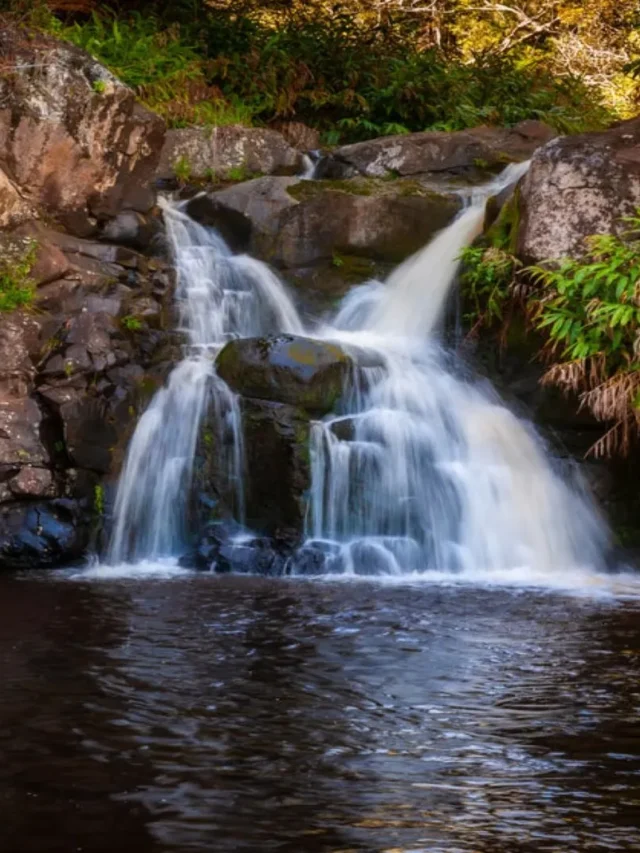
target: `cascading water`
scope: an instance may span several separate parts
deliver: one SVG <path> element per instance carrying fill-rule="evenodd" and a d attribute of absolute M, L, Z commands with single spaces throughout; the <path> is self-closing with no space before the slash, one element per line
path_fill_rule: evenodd
<path fill-rule="evenodd" d="M 339 341 L 345 348 L 370 354 L 344 393 L 339 412 L 312 425 L 312 480 L 305 545 L 291 563 L 296 572 L 311 551 L 330 572 L 400 575 L 409 572 L 510 572 L 525 567 L 528 577 L 548 576 L 560 567 L 599 565 L 607 534 L 586 496 L 555 473 L 536 434 L 502 405 L 491 390 L 467 380 L 438 343 L 437 328 L 456 275 L 460 252 L 481 230 L 486 198 L 525 173 L 526 164 L 508 169 L 494 183 L 468 194 L 465 210 L 424 249 L 394 271 L 386 285 L 373 281 L 351 290 L 331 324 L 313 331 L 314 336 Z M 177 207 L 165 206 L 165 221 L 177 272 L 182 329 L 189 339 L 184 358 L 141 419 L 132 440 L 117 496 L 110 559 L 112 563 L 172 555 L 182 543 L 198 435 L 204 412 L 214 406 L 221 447 L 232 448 L 224 461 L 229 482 L 235 486 L 236 518 L 242 522 L 242 457 L 240 417 L 236 397 L 215 374 L 214 356 L 228 339 L 286 331 L 303 334 L 302 324 L 280 281 L 265 265 L 246 256 L 233 256 L 217 234 L 194 223 Z"/>
<path fill-rule="evenodd" d="M 332 327 L 323 329 L 325 337 L 377 353 L 381 366 L 360 368 L 358 383 L 345 394 L 340 413 L 315 424 L 312 431 L 312 495 L 303 556 L 321 553 L 328 571 L 371 574 L 400 574 L 423 571 L 500 573 L 525 568 L 529 577 L 552 574 L 559 567 L 600 565 L 607 533 L 580 487 L 570 488 L 552 468 L 537 435 L 499 402 L 491 391 L 463 380 L 449 365 L 434 333 L 456 274 L 460 252 L 481 231 L 486 197 L 519 176 L 511 168 L 495 183 L 476 195 L 457 220 L 391 276 L 386 286 L 367 284 L 348 295 Z"/>
<path fill-rule="evenodd" d="M 215 413 L 213 420 L 218 429 L 218 445 L 233 448 L 224 461 L 228 481 L 235 492 L 236 515 L 242 519 L 242 449 L 241 426 L 237 400 L 226 384 L 216 376 L 213 365 L 216 354 L 228 339 L 285 331 L 299 333 L 302 329 L 297 313 L 279 279 L 263 264 L 247 256 L 234 256 L 216 232 L 195 223 L 177 207 L 164 203 L 164 216 L 167 234 L 177 274 L 177 296 L 180 308 L 180 329 L 188 336 L 185 357 L 172 373 L 166 386 L 159 391 L 139 422 L 131 442 L 121 476 L 114 509 L 114 525 L 108 556 L 112 564 L 173 554 L 184 542 L 188 500 L 199 431 L 204 412 L 212 406 Z"/>

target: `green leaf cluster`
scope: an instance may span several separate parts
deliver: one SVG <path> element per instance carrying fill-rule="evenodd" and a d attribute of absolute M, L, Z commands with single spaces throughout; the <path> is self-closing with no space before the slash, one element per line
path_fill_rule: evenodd
<path fill-rule="evenodd" d="M 620 369 L 640 368 L 638 348 L 638 333 L 640 329 L 640 213 L 625 220 L 629 228 L 622 236 L 607 234 L 590 236 L 587 240 L 587 255 L 581 259 L 566 259 L 556 268 L 539 266 L 528 269 L 535 280 L 543 285 L 542 298 L 532 306 L 535 326 L 546 332 L 565 360 L 573 361 L 599 357 L 606 361 L 607 373 Z"/>
<path fill-rule="evenodd" d="M 0 261 L 0 312 L 9 312 L 18 308 L 27 307 L 32 304 L 35 293 L 35 284 L 30 277 L 31 270 L 35 262 L 38 245 L 35 240 L 29 240 L 23 249 L 17 251 L 8 251 Z"/>

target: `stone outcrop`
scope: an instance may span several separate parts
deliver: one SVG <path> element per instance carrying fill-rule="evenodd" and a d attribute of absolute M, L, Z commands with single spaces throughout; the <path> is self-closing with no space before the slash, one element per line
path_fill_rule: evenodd
<path fill-rule="evenodd" d="M 244 398 L 253 398 L 298 407 L 319 417 L 333 410 L 353 369 L 353 360 L 338 344 L 291 335 L 280 335 L 275 337 L 238 339 L 228 343 L 219 354 L 216 364 L 218 375 L 236 392 Z"/>
<path fill-rule="evenodd" d="M 302 155 L 278 131 L 262 128 L 248 128 L 240 126 L 226 126 L 211 128 L 187 128 L 168 131 L 157 170 L 157 178 L 166 180 L 174 178 L 177 170 L 190 179 L 222 179 L 229 177 L 243 180 L 255 175 L 296 175 L 302 167 Z"/>
<path fill-rule="evenodd" d="M 424 175 L 428 173 L 479 174 L 502 168 L 509 163 L 527 160 L 539 146 L 549 141 L 555 135 L 552 129 L 540 122 L 525 121 L 509 129 L 482 127 L 456 132 L 431 131 L 379 138 L 338 148 L 319 162 L 316 173 L 319 178 L 349 178 L 359 175 L 375 177 Z"/>
<path fill-rule="evenodd" d="M 98 219 L 109 217 L 123 207 L 145 211 L 154 204 L 149 185 L 156 170 L 165 131 L 163 120 L 137 103 L 134 93 L 83 51 L 71 45 L 18 29 L 6 28 L 0 34 L 0 53 L 9 69 L 0 80 L 0 226 L 11 225 L 44 211 L 54 215 L 74 231 L 88 233 Z"/>
<path fill-rule="evenodd" d="M 559 259 L 566 256 L 578 256 L 585 251 L 584 237 L 599 233 L 619 233 L 627 227 L 621 218 L 633 214 L 640 205 L 640 118 L 603 132 L 584 134 L 557 139 L 537 151 L 528 174 L 522 183 L 520 195 L 520 223 L 516 253 L 527 263 L 538 263 L 546 259 Z"/>
<path fill-rule="evenodd" d="M 461 198 L 454 193 L 436 191 L 421 181 L 401 180 L 354 179 L 346 181 L 304 181 L 291 177 L 263 177 L 207 194 L 201 192 L 188 203 L 187 212 L 200 223 L 217 228 L 234 251 L 248 252 L 276 266 L 296 290 L 302 310 L 315 314 L 328 308 L 352 286 L 376 276 L 383 277 L 392 266 L 424 246 L 435 233 L 450 223 L 461 208 Z"/>
<path fill-rule="evenodd" d="M 231 241 L 285 269 L 310 266 L 332 260 L 337 252 L 397 263 L 422 247 L 434 233 L 449 224 L 461 207 L 461 199 L 454 194 L 437 192 L 417 181 L 299 181 L 294 178 L 267 177 L 194 198 L 187 208 L 189 214 L 201 222 L 231 234 Z"/>

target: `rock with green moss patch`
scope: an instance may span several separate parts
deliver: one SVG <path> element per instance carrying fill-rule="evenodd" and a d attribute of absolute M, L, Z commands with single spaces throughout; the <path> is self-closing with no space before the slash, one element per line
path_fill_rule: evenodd
<path fill-rule="evenodd" d="M 353 368 L 353 360 L 338 344 L 292 335 L 282 335 L 271 337 L 240 339 L 229 342 L 220 353 L 217 360 L 217 370 L 219 375 L 231 388 L 242 396 L 297 406 L 315 415 L 323 415 L 333 410 L 341 395 Z"/>

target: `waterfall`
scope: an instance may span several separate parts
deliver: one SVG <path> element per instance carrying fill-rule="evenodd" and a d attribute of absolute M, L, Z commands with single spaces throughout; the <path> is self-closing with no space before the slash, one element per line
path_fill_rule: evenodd
<path fill-rule="evenodd" d="M 481 231 L 486 199 L 522 175 L 528 164 L 510 167 L 489 185 L 467 193 L 462 213 L 425 248 L 397 268 L 385 284 L 373 281 L 351 289 L 330 324 L 314 330 L 314 337 L 335 341 L 354 353 L 376 353 L 354 372 L 335 413 L 311 424 L 311 482 L 305 544 L 291 560 L 292 572 L 303 572 L 310 553 L 330 572 L 357 574 L 455 573 L 473 577 L 488 571 L 518 573 L 527 581 L 573 567 L 599 566 L 608 534 L 580 484 L 569 485 L 555 467 L 536 431 L 504 407 L 491 387 L 471 379 L 439 341 L 439 325 L 456 276 L 461 251 Z M 214 372 L 214 357 L 229 338 L 266 335 L 282 331 L 304 334 L 303 326 L 281 282 L 264 264 L 244 255 L 234 256 L 216 233 L 191 221 L 178 206 L 165 204 L 164 217 L 177 276 L 180 329 L 186 337 L 184 357 L 138 423 L 120 479 L 109 558 L 112 564 L 177 554 L 184 545 L 195 456 L 204 412 L 214 412 L 221 467 L 234 494 L 236 519 L 243 520 L 243 457 L 239 401 Z"/>
<path fill-rule="evenodd" d="M 244 255 L 234 256 L 217 233 L 194 222 L 179 207 L 163 203 L 167 236 L 177 276 L 177 295 L 180 317 L 179 329 L 187 336 L 184 357 L 141 417 L 131 441 L 119 482 L 114 511 L 114 525 L 107 559 L 113 564 L 174 554 L 185 542 L 187 513 L 199 430 L 205 410 L 215 411 L 216 447 L 231 446 L 231 450 L 225 457 L 226 476 L 235 494 L 236 515 L 242 519 L 242 437 L 238 401 L 229 388 L 215 374 L 213 363 L 218 352 L 228 339 L 282 332 L 302 333 L 301 321 L 280 280 L 263 263 Z"/>
<path fill-rule="evenodd" d="M 431 571 L 475 573 L 525 570 L 526 577 L 546 576 L 565 568 L 600 564 L 607 532 L 580 486 L 570 487 L 552 466 L 538 435 L 500 403 L 493 391 L 465 379 L 437 342 L 437 325 L 457 272 L 459 253 L 481 230 L 486 197 L 514 178 L 512 168 L 470 200 L 470 204 L 452 224 L 392 274 L 386 286 L 372 283 L 353 290 L 346 298 L 332 325 L 322 330 L 326 338 L 377 352 L 384 367 L 359 369 L 360 383 L 346 390 L 340 412 L 312 425 L 312 490 L 303 557 L 313 550 L 322 554 L 327 571 L 384 575 Z"/>

